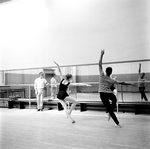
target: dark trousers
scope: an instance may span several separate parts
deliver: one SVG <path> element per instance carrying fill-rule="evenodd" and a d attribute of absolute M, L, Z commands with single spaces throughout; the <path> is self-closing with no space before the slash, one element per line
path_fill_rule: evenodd
<path fill-rule="evenodd" d="M 118 126 L 119 122 L 114 112 L 115 107 L 116 109 L 116 104 L 117 100 L 115 95 L 112 93 L 106 93 L 100 92 L 100 97 L 103 103 L 106 108 L 107 112 L 109 112 L 110 115 L 114 121 Z M 113 101 L 112 102 L 112 103 L 111 105 L 109 100 Z"/>
<path fill-rule="evenodd" d="M 139 90 L 141 94 L 141 99 L 143 99 L 144 97 L 145 101 L 149 101 L 148 100 L 145 93 L 145 87 L 139 87 Z"/>

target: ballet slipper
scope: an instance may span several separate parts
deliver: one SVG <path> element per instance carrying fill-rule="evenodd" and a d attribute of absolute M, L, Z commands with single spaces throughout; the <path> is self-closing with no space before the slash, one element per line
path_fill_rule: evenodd
<path fill-rule="evenodd" d="M 115 124 L 116 127 L 121 128 L 121 125 L 120 124 L 116 125 L 118 124 Z"/>
<path fill-rule="evenodd" d="M 111 117 L 109 113 L 108 116 L 108 121 L 109 121 Z"/>
<path fill-rule="evenodd" d="M 73 120 L 72 123 L 73 124 L 76 122 Z"/>

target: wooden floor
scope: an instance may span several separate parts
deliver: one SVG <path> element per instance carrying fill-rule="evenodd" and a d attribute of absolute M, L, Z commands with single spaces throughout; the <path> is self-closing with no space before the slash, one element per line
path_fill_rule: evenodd
<path fill-rule="evenodd" d="M 72 124 L 65 116 L 64 111 L 50 110 L 38 112 L 34 109 L 31 110 L 27 109 L 22 110 L 18 109 L 12 109 L 0 108 L 0 149 L 150 149 L 150 115 L 136 115 L 128 113 L 118 113 L 117 115 L 121 125 L 122 125 L 122 128 L 118 128 L 114 126 L 114 123 L 111 119 L 108 123 L 107 119 L 107 115 L 105 112 L 101 112 L 91 111 L 81 112 L 77 110 L 73 112 L 72 117 L 76 120 L 76 124 Z"/>

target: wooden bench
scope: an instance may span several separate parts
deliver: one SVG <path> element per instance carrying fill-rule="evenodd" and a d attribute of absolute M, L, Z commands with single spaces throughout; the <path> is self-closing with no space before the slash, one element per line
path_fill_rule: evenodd
<path fill-rule="evenodd" d="M 102 102 L 100 101 L 78 101 L 78 105 L 80 106 L 80 112 L 81 112 L 89 110 L 105 110 L 105 108 Z"/>
<path fill-rule="evenodd" d="M 137 102 L 132 101 L 130 102 L 119 102 L 118 105 L 119 112 L 135 112 L 133 113 L 138 114 L 145 113 L 150 114 L 150 103 L 149 101 Z M 78 105 L 77 103 L 76 109 L 79 108 L 81 112 L 89 110 L 94 110 L 105 111 L 106 109 L 102 102 L 100 100 L 98 101 L 78 101 Z M 0 102 L 1 101 L 6 103 L 7 101 L 8 109 L 10 109 L 16 107 L 20 109 L 24 109 L 27 104 L 29 105 L 29 101 L 31 101 L 31 105 L 37 104 L 36 99 L 24 99 L 20 98 L 16 100 L 12 100 L 4 98 L 0 98 Z M 63 108 L 61 104 L 58 99 L 56 100 L 52 100 L 44 99 L 43 106 L 44 104 L 44 107 L 48 106 L 50 110 L 52 107 L 56 107 L 58 110 L 59 111 L 63 110 Z"/>
<path fill-rule="evenodd" d="M 101 100 L 97 101 L 78 101 L 78 102 L 80 105 L 80 111 L 82 112 L 88 110 L 93 110 L 106 111 L 106 108 Z M 119 111 L 126 112 L 128 112 L 129 109 L 127 108 L 132 108 L 132 110 L 134 106 L 132 106 L 132 105 L 120 102 L 119 104 L 118 102 Z M 129 112 L 131 112 L 135 111 L 133 110 L 131 111 Z M 117 108 L 114 110 L 117 111 Z"/>
<path fill-rule="evenodd" d="M 134 113 L 135 111 L 133 102 L 118 102 L 118 112 L 124 112 L 122 113 L 129 112 Z"/>
<path fill-rule="evenodd" d="M 0 98 L 0 107 L 5 108 L 9 107 L 8 106 L 8 104 L 9 98 Z"/>
<path fill-rule="evenodd" d="M 30 109 L 30 106 L 35 105 L 37 105 L 37 103 L 36 99 L 30 99 L 20 98 L 16 100 L 8 100 L 8 109 L 14 108 L 15 104 L 17 108 L 21 109 L 25 109 L 25 105 L 28 104 Z M 47 106 L 53 105 L 57 106 L 58 111 L 63 110 L 63 108 L 59 102 L 59 100 L 55 100 L 43 99 L 43 106 L 49 105 Z"/>
<path fill-rule="evenodd" d="M 138 103 L 134 103 L 135 113 L 135 114 L 139 114 L 144 113 L 150 114 L 150 102 L 142 102 Z"/>
<path fill-rule="evenodd" d="M 136 102 L 132 101 L 134 102 L 118 102 L 118 111 L 121 112 L 134 112 L 136 114 L 145 113 L 149 114 L 150 112 L 150 102 Z M 102 102 L 100 101 L 78 101 L 78 102 L 80 106 L 80 110 L 81 112 L 85 111 L 89 109 L 89 110 L 93 109 L 91 110 L 96 110 L 105 111 L 106 109 Z M 116 108 L 115 111 L 117 110 Z"/>
<path fill-rule="evenodd" d="M 144 102 L 136 101 L 133 101 L 129 102 L 120 102 L 118 103 L 119 109 L 119 111 L 128 112 L 134 112 L 136 114 L 146 113 L 149 114 L 150 112 L 150 102 Z"/>

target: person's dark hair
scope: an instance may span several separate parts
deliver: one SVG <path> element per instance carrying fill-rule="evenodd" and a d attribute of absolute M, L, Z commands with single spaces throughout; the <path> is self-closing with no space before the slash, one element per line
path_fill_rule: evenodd
<path fill-rule="evenodd" d="M 72 78 L 72 74 L 67 74 L 66 76 L 66 80 L 68 80 Z"/>
<path fill-rule="evenodd" d="M 106 73 L 108 76 L 112 74 L 112 67 L 107 67 L 106 69 Z"/>
<path fill-rule="evenodd" d="M 54 73 L 51 74 L 52 78 L 53 77 L 57 75 Z"/>
<path fill-rule="evenodd" d="M 141 76 L 143 79 L 145 75 L 144 71 Z"/>

